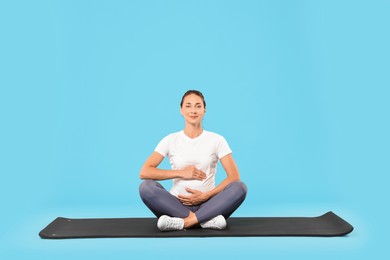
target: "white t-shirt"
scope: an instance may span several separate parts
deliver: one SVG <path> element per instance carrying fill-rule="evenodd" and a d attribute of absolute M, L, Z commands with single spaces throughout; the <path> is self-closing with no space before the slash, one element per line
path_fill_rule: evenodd
<path fill-rule="evenodd" d="M 190 194 L 184 189 L 187 187 L 205 192 L 212 190 L 215 186 L 215 177 L 218 160 L 232 152 L 227 142 L 224 137 L 218 134 L 204 130 L 198 137 L 192 139 L 185 134 L 183 130 L 181 131 L 170 134 L 162 139 L 154 150 L 159 153 L 164 157 L 168 156 L 173 171 L 174 170 L 179 170 L 189 166 L 194 166 L 206 173 L 207 176 L 205 180 L 186 180 L 179 178 L 173 179 L 173 185 L 170 191 L 170 193 L 177 197 L 179 195 L 185 195 Z"/>

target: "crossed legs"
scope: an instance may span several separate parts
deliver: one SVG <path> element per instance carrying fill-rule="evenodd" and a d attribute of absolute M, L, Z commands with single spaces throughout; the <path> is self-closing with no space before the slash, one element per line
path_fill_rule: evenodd
<path fill-rule="evenodd" d="M 239 181 L 230 183 L 225 189 L 202 204 L 194 206 L 185 206 L 174 196 L 167 191 L 159 182 L 152 180 L 144 180 L 140 185 L 139 190 L 141 199 L 145 204 L 158 218 L 163 215 L 180 218 L 184 219 L 184 229 L 209 220 L 219 215 L 223 215 L 226 220 L 238 207 L 239 207 L 246 197 L 247 189 L 244 183 Z"/>

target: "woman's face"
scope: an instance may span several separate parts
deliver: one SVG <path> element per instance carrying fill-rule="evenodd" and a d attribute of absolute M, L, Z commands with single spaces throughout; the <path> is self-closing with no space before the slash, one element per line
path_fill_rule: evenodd
<path fill-rule="evenodd" d="M 180 111 L 184 118 L 186 122 L 192 124 L 197 125 L 195 124 L 200 124 L 206 111 L 205 107 L 204 107 L 202 98 L 195 94 L 191 94 L 189 95 L 188 95 L 184 98 L 182 107 L 181 107 Z"/>

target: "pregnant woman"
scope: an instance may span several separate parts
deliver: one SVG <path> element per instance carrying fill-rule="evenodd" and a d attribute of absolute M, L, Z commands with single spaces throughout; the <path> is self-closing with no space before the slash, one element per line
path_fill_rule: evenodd
<path fill-rule="evenodd" d="M 246 197 L 247 189 L 245 184 L 240 181 L 240 174 L 233 158 L 231 149 L 223 136 L 203 129 L 202 120 L 206 111 L 206 104 L 203 94 L 196 90 L 189 90 L 183 95 L 180 105 L 180 111 L 185 121 L 185 126 L 183 130 L 170 134 L 162 139 L 144 164 L 140 172 L 140 178 L 143 180 L 139 188 L 141 199 L 150 210 L 158 217 L 157 226 L 161 231 L 180 230 L 187 229 L 199 224 L 202 228 L 221 229 L 226 228 L 226 219 L 239 207 Z M 227 175 L 225 179 L 216 186 L 215 178 L 218 159 L 220 161 Z M 165 157 L 169 158 L 172 170 L 158 169 L 159 165 Z M 173 179 L 173 184 L 169 192 L 157 181 L 168 179 Z"/>

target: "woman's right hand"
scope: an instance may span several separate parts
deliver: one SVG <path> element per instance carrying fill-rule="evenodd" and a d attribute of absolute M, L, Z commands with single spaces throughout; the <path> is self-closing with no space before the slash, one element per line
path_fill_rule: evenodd
<path fill-rule="evenodd" d="M 199 169 L 198 169 L 194 166 L 187 166 L 181 170 L 182 172 L 182 178 L 186 180 L 202 180 L 206 179 L 207 176 L 206 173 L 205 173 Z"/>

